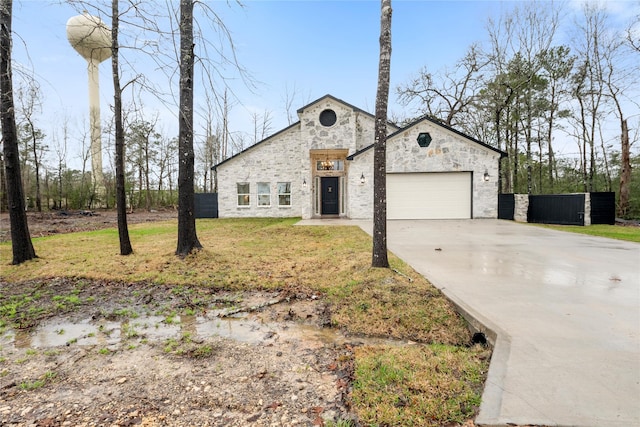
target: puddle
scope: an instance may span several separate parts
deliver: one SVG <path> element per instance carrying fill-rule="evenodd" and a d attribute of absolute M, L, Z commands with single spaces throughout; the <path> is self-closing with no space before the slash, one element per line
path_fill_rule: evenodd
<path fill-rule="evenodd" d="M 193 338 L 207 339 L 219 337 L 230 339 L 240 342 L 254 344 L 282 341 L 288 342 L 303 341 L 307 347 L 320 347 L 330 344 L 343 344 L 348 342 L 374 345 L 379 344 L 405 345 L 409 343 L 384 339 L 346 337 L 336 330 L 292 322 L 267 323 L 253 316 L 240 314 L 230 318 L 219 318 L 214 311 L 205 316 L 175 316 L 168 321 L 166 317 L 158 316 L 142 316 L 119 322 L 87 319 L 75 322 L 55 321 L 44 322 L 31 332 L 8 329 L 0 338 L 0 349 L 42 349 L 63 346 L 114 346 L 125 340 L 146 340 L 150 342 L 158 342 L 188 334 Z"/>

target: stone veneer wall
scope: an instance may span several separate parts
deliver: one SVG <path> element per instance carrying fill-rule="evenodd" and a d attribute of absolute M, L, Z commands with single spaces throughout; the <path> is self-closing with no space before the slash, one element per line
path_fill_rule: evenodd
<path fill-rule="evenodd" d="M 528 222 L 528 216 L 529 198 L 528 194 L 514 194 L 514 221 L 519 222 Z"/>
<path fill-rule="evenodd" d="M 374 142 L 374 118 L 328 97 L 299 112 L 300 122 L 251 148 L 218 167 L 219 197 L 219 217 L 294 217 L 311 218 L 313 214 L 313 190 L 314 182 L 309 150 L 346 149 L 350 155 Z M 498 173 L 499 153 L 469 141 L 455 133 L 425 120 L 387 142 L 387 172 L 472 172 L 473 218 L 497 218 Z M 346 173 L 346 216 L 355 219 L 373 218 L 373 147 L 345 164 Z M 271 186 L 271 207 L 257 207 L 257 182 L 269 182 Z M 291 182 L 291 207 L 278 207 L 277 182 Z M 236 186 L 238 182 L 250 182 L 251 200 L 249 207 L 238 207 Z M 319 121 L 320 112 L 328 108 L 333 109 L 337 116 L 336 124 L 329 127 L 322 126 Z M 420 132 L 429 132 L 434 140 L 428 148 L 420 148 L 415 140 Z M 483 178 L 485 171 L 489 174 L 490 180 L 486 183 Z M 389 132 L 396 131 L 395 127 L 389 125 Z M 365 178 L 365 184 L 361 183 L 362 174 Z"/>
<path fill-rule="evenodd" d="M 453 132 L 429 122 L 422 122 L 402 133 L 395 136 L 387 141 L 387 173 L 425 172 L 472 172 L 473 218 L 497 218 L 499 162 L 500 154 L 487 148 L 469 141 Z M 349 195 L 349 208 L 347 214 L 352 218 L 371 218 L 373 210 L 373 148 L 358 156 L 351 162 L 349 183 L 352 190 Z M 425 148 L 419 146 L 415 140 L 420 132 L 429 132 L 432 138 L 431 144 Z M 358 182 L 362 171 L 367 179 L 365 186 Z M 489 174 L 489 182 L 483 179 L 485 171 Z"/>
<path fill-rule="evenodd" d="M 375 142 L 375 118 L 363 112 L 357 112 L 356 115 L 356 151 L 362 150 Z M 387 134 L 391 134 L 400 129 L 392 124 L 387 124 Z"/>
<path fill-rule="evenodd" d="M 359 144 L 370 145 L 373 141 L 374 118 L 330 98 L 326 98 L 299 112 L 299 124 L 266 140 L 242 153 L 232 160 L 218 167 L 219 190 L 219 217 L 284 217 L 299 216 L 310 219 L 313 215 L 313 190 L 315 183 L 313 179 L 310 150 L 339 149 L 348 150 L 349 155 L 360 149 Z M 288 208 L 277 207 L 277 182 L 292 182 L 292 206 Z M 271 207 L 257 207 L 257 182 L 271 182 Z M 251 205 L 247 207 L 237 207 L 237 182 L 249 182 L 251 186 Z M 331 109 L 336 112 L 337 120 L 333 126 L 327 127 L 320 124 L 319 119 L 320 113 L 326 109 Z M 351 182 L 356 172 L 347 169 L 346 199 L 349 199 Z M 357 173 L 357 183 L 359 184 L 360 173 Z M 307 183 L 306 188 L 302 187 L 303 180 Z M 345 168 L 351 166 L 345 163 Z"/>
<path fill-rule="evenodd" d="M 331 99 L 326 99 L 309 107 L 305 110 L 299 113 L 300 123 L 300 143 L 306 147 L 306 153 L 310 150 L 327 149 L 349 149 L 350 152 L 355 152 L 356 115 L 353 109 L 341 104 L 337 103 Z M 333 126 L 327 127 L 320 124 L 319 119 L 320 113 L 326 109 L 331 109 L 335 111 L 337 117 L 337 121 Z"/>
<path fill-rule="evenodd" d="M 348 161 L 349 165 L 348 186 L 348 197 L 346 215 L 352 219 L 371 219 L 373 216 L 373 159 L 374 149 L 372 148 L 358 156 L 352 161 Z M 364 185 L 361 182 L 361 176 L 365 177 Z"/>
<path fill-rule="evenodd" d="M 234 159 L 218 167 L 219 188 L 218 193 L 218 201 L 219 217 L 294 217 L 303 215 L 303 206 L 307 206 L 311 203 L 310 190 L 311 186 L 310 177 L 306 176 L 307 190 L 302 185 L 305 176 L 302 172 L 302 160 L 298 127 L 294 127 L 251 148 Z M 277 182 L 291 182 L 291 207 L 278 207 Z M 257 182 L 269 182 L 271 193 L 271 206 L 267 207 L 257 206 Z M 237 202 L 237 182 L 250 182 L 250 207 L 238 207 Z"/>
<path fill-rule="evenodd" d="M 585 193 L 585 197 L 584 218 L 584 226 L 588 226 L 591 225 L 591 206 L 590 193 Z"/>

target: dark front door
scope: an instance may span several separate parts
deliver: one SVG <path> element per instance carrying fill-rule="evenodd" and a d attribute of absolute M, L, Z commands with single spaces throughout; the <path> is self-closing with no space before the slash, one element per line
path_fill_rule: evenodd
<path fill-rule="evenodd" d="M 339 215 L 339 193 L 338 189 L 339 179 L 338 177 L 321 177 L 321 190 L 322 194 L 321 213 L 323 215 Z"/>

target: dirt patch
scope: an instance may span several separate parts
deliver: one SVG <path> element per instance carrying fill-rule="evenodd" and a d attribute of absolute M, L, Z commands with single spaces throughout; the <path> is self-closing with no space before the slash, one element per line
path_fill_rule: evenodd
<path fill-rule="evenodd" d="M 63 233 L 97 230 L 107 228 L 117 228 L 117 213 L 113 210 L 97 210 L 93 211 L 55 211 L 39 213 L 35 212 L 27 212 L 29 230 L 32 237 L 40 237 Z M 177 210 L 169 210 L 135 211 L 127 214 L 127 223 L 132 224 L 177 219 Z M 10 227 L 9 216 L 7 212 L 1 212 L 0 217 L 0 242 L 10 241 Z"/>
<path fill-rule="evenodd" d="M 18 322 L 19 328 L 0 327 L 0 425 L 15 426 L 248 426 L 360 426 L 348 403 L 353 376 L 353 349 L 361 344 L 392 343 L 344 336 L 328 327 L 331 312 L 321 297 L 303 290 L 263 292 L 219 292 L 210 290 L 163 286 L 149 283 L 124 283 L 65 278 L 10 284 L 0 280 L 0 292 L 5 300 L 26 295 L 47 295 L 40 301 L 30 301 L 30 308 L 41 314 L 37 321 Z M 112 211 L 28 214 L 31 236 L 38 237 L 62 233 L 117 227 L 117 215 Z M 129 213 L 128 224 L 178 219 L 175 210 Z M 9 217 L 4 212 L 0 217 L 0 241 L 9 239 Z M 62 304 L 63 308 L 47 311 L 46 304 Z M 416 345 L 397 341 L 393 345 Z M 463 426 L 473 427 L 470 419 Z"/>
<path fill-rule="evenodd" d="M 82 306 L 66 316 L 47 319 L 27 331 L 6 329 L 2 337 L 0 391 L 0 424 L 4 426 L 96 426 L 100 425 L 241 426 L 305 426 L 324 425 L 329 420 L 351 420 L 347 399 L 352 372 L 352 344 L 320 329 L 325 309 L 323 302 L 313 298 L 283 298 L 279 293 L 222 294 L 215 297 L 226 304 L 209 306 L 195 313 L 179 314 L 181 298 L 162 298 L 168 289 L 158 289 L 152 294 L 124 286 L 109 292 L 95 292 L 100 304 Z M 148 302 L 147 295 L 156 295 Z"/>

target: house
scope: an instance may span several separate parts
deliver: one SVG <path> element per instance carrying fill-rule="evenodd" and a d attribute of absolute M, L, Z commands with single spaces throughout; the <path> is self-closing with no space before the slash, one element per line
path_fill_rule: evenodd
<path fill-rule="evenodd" d="M 215 166 L 218 179 L 218 217 L 280 217 L 369 219 L 373 217 L 373 150 L 375 116 L 330 95 L 326 95 L 297 110 L 299 121 Z M 497 218 L 500 160 L 505 153 L 429 118 L 423 118 L 403 128 L 388 124 L 387 155 L 387 219 L 432 219 Z"/>

